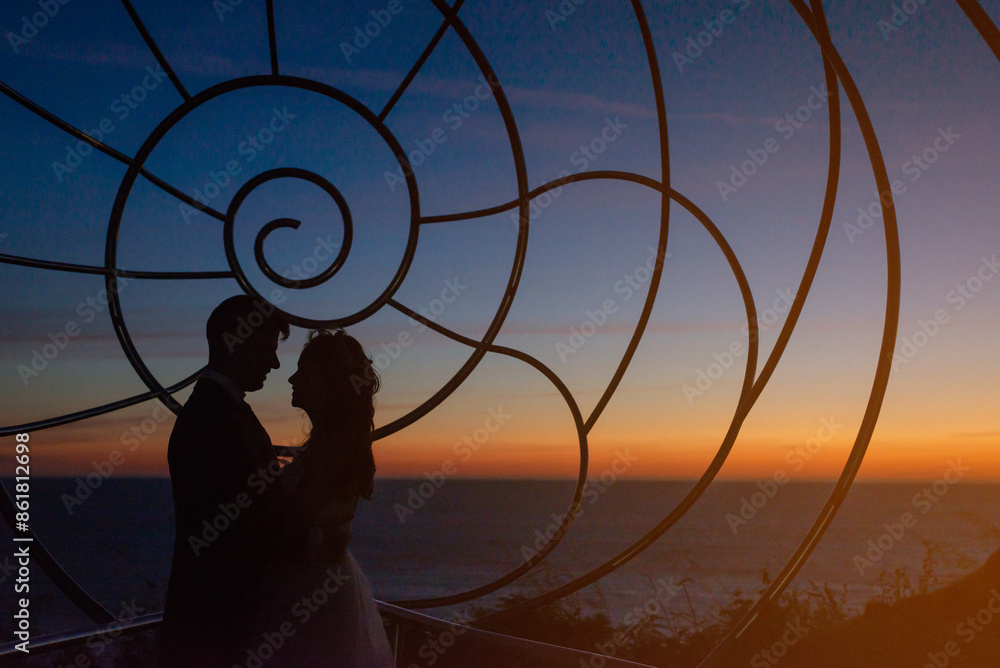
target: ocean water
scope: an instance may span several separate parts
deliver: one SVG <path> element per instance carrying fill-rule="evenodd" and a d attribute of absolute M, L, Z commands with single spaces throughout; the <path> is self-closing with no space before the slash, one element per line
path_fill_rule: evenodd
<path fill-rule="evenodd" d="M 484 585 L 517 567 L 567 510 L 575 484 L 556 480 L 378 480 L 374 500 L 360 504 L 353 526 L 352 551 L 365 570 L 379 599 L 391 601 L 453 594 Z M 574 605 L 607 611 L 614 621 L 655 599 L 669 610 L 705 619 L 740 595 L 753 595 L 782 567 L 813 522 L 832 489 L 832 483 L 793 483 L 764 488 L 753 482 L 717 482 L 673 529 L 624 567 L 569 600 Z M 855 611 L 881 592 L 885 575 L 901 571 L 915 585 L 928 562 L 938 587 L 976 569 L 1000 544 L 1000 485 L 958 482 L 952 485 L 921 483 L 858 483 L 793 587 L 828 586 Z M 76 479 L 38 478 L 32 482 L 32 522 L 41 539 L 76 580 L 115 614 L 136 605 L 144 612 L 160 609 L 169 571 L 173 526 L 169 481 L 161 478 L 109 478 L 79 504 L 66 505 L 77 489 Z M 541 568 L 498 593 L 470 604 L 430 610 L 433 614 L 453 617 L 469 614 L 472 606 L 495 607 L 501 594 L 538 592 L 580 575 L 611 558 L 652 528 L 693 486 L 689 481 L 619 481 L 590 488 L 572 528 Z M 31 585 L 34 633 L 87 627 L 89 622 L 35 568 Z M 3 596 L 3 639 L 11 639 L 10 597 Z M 10 544 L 10 532 L 4 525 L 0 538 Z M 9 575 L 0 570 L 3 588 L 10 586 Z"/>

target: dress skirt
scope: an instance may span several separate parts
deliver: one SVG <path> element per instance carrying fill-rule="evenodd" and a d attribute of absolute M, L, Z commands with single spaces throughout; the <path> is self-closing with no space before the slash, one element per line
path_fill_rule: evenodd
<path fill-rule="evenodd" d="M 258 658 L 265 666 L 361 668 L 393 668 L 395 660 L 368 579 L 350 552 L 345 550 L 339 559 L 312 560 L 290 564 L 280 572 L 268 574 L 262 583 L 259 623 L 261 646 L 250 649 L 243 666 L 254 666 L 253 658 Z"/>

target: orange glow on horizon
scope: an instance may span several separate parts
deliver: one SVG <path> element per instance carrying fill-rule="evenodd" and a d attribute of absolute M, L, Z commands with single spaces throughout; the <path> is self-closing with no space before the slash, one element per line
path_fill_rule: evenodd
<path fill-rule="evenodd" d="M 450 445 L 414 441 L 389 438 L 374 445 L 380 478 L 418 478 L 426 474 L 450 469 L 449 478 L 576 478 L 580 457 L 574 445 L 507 443 L 488 452 L 455 454 Z M 995 437 L 987 436 L 945 440 L 903 441 L 876 435 L 869 447 L 857 479 L 862 480 L 908 481 L 938 479 L 954 460 L 971 469 L 963 479 L 983 482 L 1000 481 L 1000 464 L 995 455 Z M 166 476 L 166 434 L 129 453 L 127 448 L 102 448 L 89 441 L 45 443 L 43 432 L 32 435 L 32 474 L 38 476 L 84 476 L 102 468 L 115 476 Z M 589 478 L 593 478 L 610 469 L 621 479 L 696 479 L 702 475 L 716 452 L 717 444 L 694 442 L 665 451 L 660 443 L 649 442 L 603 443 L 590 449 Z M 721 480 L 762 479 L 773 477 L 778 470 L 784 470 L 792 481 L 835 480 L 840 474 L 852 443 L 831 444 L 824 460 L 819 458 L 795 472 L 783 455 L 791 448 L 761 442 L 750 445 L 746 442 L 738 443 L 717 477 Z M 13 438 L 9 438 L 0 447 L 6 463 L 1 475 L 13 475 Z"/>

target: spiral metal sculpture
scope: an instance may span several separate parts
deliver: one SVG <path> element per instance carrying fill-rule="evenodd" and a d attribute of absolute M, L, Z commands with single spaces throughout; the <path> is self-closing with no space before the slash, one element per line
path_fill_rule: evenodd
<path fill-rule="evenodd" d="M 892 191 L 874 127 L 852 76 L 832 42 L 820 1 L 789 0 L 820 50 L 829 98 L 829 153 L 825 197 L 819 212 L 813 245 L 794 300 L 774 346 L 759 370 L 757 309 L 740 261 L 717 226 L 695 203 L 671 187 L 667 113 L 661 73 L 645 11 L 638 0 L 630 1 L 635 23 L 641 35 L 655 101 L 662 180 L 626 171 L 590 171 L 567 176 L 530 189 L 518 126 L 503 87 L 473 35 L 459 16 L 464 1 L 430 0 L 441 16 L 441 25 L 385 106 L 376 112 L 344 92 L 324 83 L 281 74 L 272 1 L 266 2 L 271 74 L 229 80 L 194 95 L 189 94 L 128 0 L 122 0 L 130 18 L 184 102 L 159 123 L 132 157 L 96 140 L 0 81 L 0 92 L 54 126 L 127 166 L 111 211 L 103 266 L 86 266 L 0 253 L 0 263 L 104 277 L 108 289 L 110 315 L 120 348 L 148 391 L 119 401 L 31 423 L 0 427 L 0 437 L 46 429 L 109 413 L 154 399 L 176 413 L 182 407 L 173 395 L 195 382 L 199 373 L 165 387 L 146 366 L 133 341 L 115 284 L 119 279 L 174 280 L 235 279 L 244 292 L 266 300 L 248 278 L 235 249 L 234 226 L 242 204 L 255 189 L 274 179 L 301 179 L 321 188 L 337 206 L 345 227 L 340 252 L 322 272 L 307 280 L 292 280 L 275 271 L 266 258 L 265 243 L 278 228 L 299 229 L 298 219 L 275 217 L 259 230 L 253 246 L 257 267 L 274 285 L 303 291 L 326 283 L 344 265 L 351 251 L 354 224 L 349 203 L 336 186 L 317 173 L 293 167 L 270 170 L 245 181 L 223 212 L 183 193 L 146 167 L 148 158 L 173 127 L 205 103 L 238 90 L 273 86 L 298 89 L 329 98 L 351 110 L 377 132 L 394 156 L 404 176 L 409 204 L 408 237 L 396 272 L 377 297 L 353 313 L 325 319 L 281 311 L 293 324 L 303 327 L 336 327 L 360 322 L 388 307 L 473 350 L 471 356 L 444 385 L 417 407 L 376 431 L 376 439 L 401 431 L 434 410 L 466 380 L 488 353 L 522 361 L 544 376 L 562 396 L 573 417 L 579 446 L 579 471 L 574 492 L 557 531 L 532 557 L 496 580 L 454 595 L 398 602 L 409 608 L 439 607 L 470 601 L 499 590 L 530 572 L 547 557 L 566 534 L 580 508 L 588 472 L 588 437 L 619 385 L 644 334 L 658 295 L 668 244 L 670 202 L 677 202 L 703 226 L 725 257 L 742 294 L 749 334 L 749 347 L 738 404 L 714 458 L 688 493 L 645 535 L 599 567 L 537 597 L 479 620 L 486 625 L 524 610 L 556 601 L 608 575 L 641 553 L 674 526 L 696 503 L 723 467 L 744 422 L 780 362 L 810 291 L 826 242 L 837 197 L 841 152 L 841 87 L 860 126 L 878 190 L 891 196 Z M 564 185 L 602 180 L 630 182 L 660 193 L 660 221 L 655 264 L 642 311 L 614 373 L 590 415 L 584 416 L 568 387 L 552 369 L 525 352 L 494 344 L 515 298 L 524 265 L 531 223 L 528 207 L 535 198 Z M 490 85 L 504 124 L 515 170 L 517 198 L 485 209 L 427 217 L 420 210 L 420 189 L 405 150 L 384 122 L 447 31 L 454 31 Z M 481 339 L 463 336 L 427 318 L 394 299 L 414 259 L 422 226 L 478 218 L 516 209 L 519 219 L 517 242 L 505 291 Z M 119 266 L 118 245 L 123 213 L 139 178 L 220 222 L 229 271 L 161 272 L 125 269 Z M 734 642 L 775 602 L 802 567 L 838 511 L 860 467 L 876 423 L 888 382 L 899 312 L 900 260 L 895 210 L 890 200 L 884 208 L 887 281 L 882 339 L 866 409 L 852 449 L 833 490 L 807 534 L 767 590 L 702 665 L 718 665 Z M 75 582 L 32 532 L 36 560 L 53 582 L 95 622 L 111 622 L 115 617 Z M 1000 34 L 975 0 L 955 0 L 999 60 Z M 4 518 L 14 527 L 14 503 L 7 490 L 0 498 Z"/>

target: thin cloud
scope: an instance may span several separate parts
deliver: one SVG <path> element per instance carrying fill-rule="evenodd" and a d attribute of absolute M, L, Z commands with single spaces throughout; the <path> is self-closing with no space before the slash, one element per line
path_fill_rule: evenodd
<path fill-rule="evenodd" d="M 656 322 L 648 323 L 644 331 L 653 334 L 686 333 L 716 332 L 720 331 L 729 332 L 739 329 L 744 323 L 740 322 L 705 321 L 693 321 L 691 322 Z M 557 335 L 564 336 L 569 332 L 569 325 L 559 326 L 539 323 L 534 324 L 513 325 L 502 329 L 503 334 Z M 614 324 L 608 323 L 596 330 L 596 334 L 631 334 L 635 328 L 635 324 L 620 323 Z"/>
<path fill-rule="evenodd" d="M 756 125 L 770 127 L 780 120 L 780 117 L 774 116 L 747 116 L 728 113 L 716 112 L 690 113 L 680 113 L 668 112 L 670 118 L 687 120 L 721 122 L 729 123 L 737 125 Z"/>
<path fill-rule="evenodd" d="M 511 105 L 549 111 L 560 110 L 576 113 L 587 111 L 641 118 L 656 118 L 654 106 L 607 100 L 594 95 L 565 91 L 502 86 Z M 103 44 L 55 44 L 39 56 L 45 59 L 94 66 L 111 65 L 142 70 L 146 65 L 155 65 L 155 59 L 147 49 L 139 45 L 107 42 Z M 197 44 L 191 44 L 189 48 L 168 55 L 169 64 L 183 81 L 185 75 L 233 78 L 268 72 L 271 64 L 258 57 L 242 57 L 238 60 L 199 49 Z M 353 69 L 317 66 L 297 67 L 291 62 L 286 66 L 298 75 L 319 81 L 336 82 L 339 87 L 358 88 L 374 92 L 393 93 L 403 80 L 405 72 L 377 69 Z M 462 98 L 471 94 L 479 82 L 465 79 L 441 78 L 421 73 L 411 82 L 407 92 L 413 94 L 434 95 L 449 99 Z"/>

